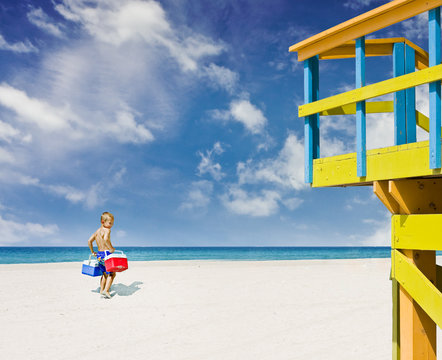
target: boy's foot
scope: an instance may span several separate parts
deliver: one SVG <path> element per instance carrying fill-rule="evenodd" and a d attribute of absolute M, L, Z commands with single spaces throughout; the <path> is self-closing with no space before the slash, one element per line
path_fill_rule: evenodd
<path fill-rule="evenodd" d="M 112 297 L 109 292 L 104 292 L 103 291 L 102 296 L 107 299 L 111 299 Z"/>

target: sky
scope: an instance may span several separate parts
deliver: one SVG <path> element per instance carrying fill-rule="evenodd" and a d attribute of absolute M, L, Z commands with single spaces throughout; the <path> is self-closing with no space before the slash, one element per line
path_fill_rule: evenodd
<path fill-rule="evenodd" d="M 390 214 L 373 194 L 372 187 L 312 188 L 304 182 L 303 119 L 297 117 L 297 107 L 303 103 L 303 64 L 287 49 L 293 44 L 385 3 L 378 0 L 271 0 L 163 0 L 1 0 L 0 5 L 0 246 L 86 246 L 88 238 L 100 225 L 100 214 L 108 210 L 116 216 L 111 238 L 115 247 L 134 246 L 388 246 L 390 241 Z M 321 117 L 321 157 L 355 151 L 355 120 L 353 116 Z M 320 98 L 355 88 L 354 59 L 324 61 L 320 62 Z M 427 13 L 371 35 L 375 37 L 403 36 L 428 50 Z M 393 119 L 390 113 L 367 118 L 367 147 L 373 148 L 393 145 Z M 392 77 L 392 57 L 367 58 L 367 84 Z M 428 115 L 427 88 L 417 88 L 417 107 Z M 427 135 L 419 131 L 418 138 L 422 141 Z"/>

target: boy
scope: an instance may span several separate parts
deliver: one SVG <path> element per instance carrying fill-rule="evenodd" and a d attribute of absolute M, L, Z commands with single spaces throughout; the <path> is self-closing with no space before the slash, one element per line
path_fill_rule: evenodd
<path fill-rule="evenodd" d="M 116 275 L 114 272 L 107 272 L 104 263 L 104 259 L 109 253 L 113 253 L 115 250 L 111 243 L 110 237 L 111 229 L 113 225 L 114 221 L 114 216 L 108 212 L 104 212 L 101 216 L 101 227 L 92 235 L 88 241 L 88 244 L 92 254 L 94 254 L 100 262 L 100 269 L 103 273 L 100 280 L 100 294 L 107 299 L 111 298 L 109 291 L 113 281 Z M 96 241 L 98 250 L 95 254 L 93 248 L 93 242 Z"/>

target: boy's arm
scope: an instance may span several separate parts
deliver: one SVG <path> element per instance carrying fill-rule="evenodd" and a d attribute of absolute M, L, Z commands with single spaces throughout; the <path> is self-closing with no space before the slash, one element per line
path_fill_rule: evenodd
<path fill-rule="evenodd" d="M 95 255 L 95 253 L 93 249 L 93 243 L 95 240 L 95 233 L 89 238 L 88 243 L 88 245 L 90 249 L 91 253 Z"/>

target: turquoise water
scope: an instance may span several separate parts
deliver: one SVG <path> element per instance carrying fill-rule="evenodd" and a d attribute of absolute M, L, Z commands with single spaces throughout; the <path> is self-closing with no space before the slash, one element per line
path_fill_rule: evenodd
<path fill-rule="evenodd" d="M 249 261 L 258 260 L 262 261 L 271 260 L 295 260 L 318 259 L 346 259 L 369 258 L 390 258 L 390 247 L 123 247 L 117 249 L 123 251 L 127 256 L 129 261 L 150 261 L 173 260 L 228 260 Z M 85 260 L 89 257 L 90 251 L 88 247 L 0 247 L 0 264 L 39 263 L 66 262 L 76 262 Z"/>

